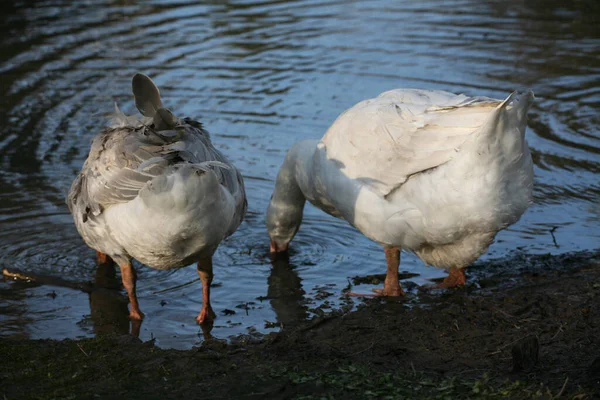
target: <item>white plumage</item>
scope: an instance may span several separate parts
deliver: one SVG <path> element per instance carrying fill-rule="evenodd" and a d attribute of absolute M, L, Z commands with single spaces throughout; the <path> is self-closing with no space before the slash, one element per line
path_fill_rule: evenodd
<path fill-rule="evenodd" d="M 362 101 L 339 116 L 320 141 L 302 141 L 291 148 L 279 172 L 274 193 L 267 214 L 267 222 L 273 251 L 285 250 L 299 227 L 305 199 L 332 215 L 345 219 L 368 237 L 384 245 L 388 256 L 388 274 L 398 266 L 389 264 L 398 248 L 414 251 L 425 263 L 451 270 L 451 275 L 463 283 L 462 270 L 484 253 L 498 231 L 517 221 L 531 203 L 533 172 L 531 156 L 524 137 L 527 123 L 526 115 L 533 98 L 531 91 L 521 95 L 514 93 L 503 101 L 482 97 L 469 97 L 441 91 L 399 89 L 386 92 L 376 98 Z M 384 292 L 399 292 L 386 281 Z"/>

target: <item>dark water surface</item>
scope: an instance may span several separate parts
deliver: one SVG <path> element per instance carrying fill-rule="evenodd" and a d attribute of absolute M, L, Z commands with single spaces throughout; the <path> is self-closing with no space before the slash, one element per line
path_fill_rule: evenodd
<path fill-rule="evenodd" d="M 385 261 L 381 248 L 344 223 L 308 206 L 303 226 L 293 244 L 290 261 L 270 264 L 264 215 L 278 169 L 288 148 L 298 139 L 320 138 L 339 113 L 361 100 L 393 88 L 418 87 L 502 98 L 515 89 L 532 88 L 538 98 L 531 111 L 528 138 L 535 159 L 535 203 L 517 224 L 500 233 L 485 257 L 500 257 L 517 250 L 533 253 L 554 253 L 599 247 L 600 239 L 600 12 L 595 2 L 517 1 L 407 1 L 385 0 L 343 1 L 205 1 L 200 5 L 187 1 L 85 0 L 12 1 L 0 15 L 2 29 L 0 75 L 0 265 L 79 282 L 97 281 L 115 284 L 108 271 L 96 271 L 95 254 L 80 240 L 63 200 L 86 156 L 91 142 L 116 100 L 125 112 L 134 113 L 129 80 L 137 70 L 153 76 L 167 105 L 178 115 L 199 118 L 213 135 L 213 142 L 244 172 L 249 200 L 249 214 L 239 231 L 221 245 L 214 258 L 216 284 L 211 297 L 218 317 L 212 334 L 221 338 L 255 329 L 265 333 L 278 327 L 265 327 L 265 321 L 288 324 L 313 315 L 309 308 L 328 303 L 337 306 L 348 277 L 385 272 Z M 90 336 L 101 330 L 128 331 L 124 300 L 112 290 L 87 293 L 70 288 L 0 280 L 0 335 L 5 337 L 60 338 Z M 155 337 L 160 346 L 189 348 L 203 339 L 194 319 L 202 303 L 195 267 L 164 272 L 139 267 L 138 294 L 146 316 L 140 338 Z M 414 255 L 404 254 L 401 269 L 420 275 L 412 280 L 419 284 L 444 273 L 424 266 Z M 368 292 L 373 286 L 364 284 L 354 290 Z"/>

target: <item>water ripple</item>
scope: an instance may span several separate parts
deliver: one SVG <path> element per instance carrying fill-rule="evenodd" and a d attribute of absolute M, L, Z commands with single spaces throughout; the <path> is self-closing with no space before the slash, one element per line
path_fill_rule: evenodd
<path fill-rule="evenodd" d="M 0 95 L 0 223 L 0 264 L 80 282 L 96 279 L 94 255 L 79 238 L 64 203 L 64 196 L 88 152 L 91 138 L 103 126 L 115 100 L 125 112 L 135 112 L 130 91 L 130 77 L 139 70 L 152 76 L 161 89 L 165 103 L 179 114 L 199 118 L 213 135 L 215 142 L 244 173 L 249 197 L 249 215 L 236 234 L 224 242 L 215 255 L 214 305 L 218 312 L 234 309 L 237 313 L 219 317 L 216 336 L 245 332 L 248 326 L 262 327 L 265 320 L 286 322 L 307 314 L 306 304 L 317 304 L 314 292 L 326 287 L 338 294 L 350 275 L 383 273 L 384 258 L 380 247 L 357 233 L 355 229 L 308 206 L 303 224 L 292 246 L 290 263 L 270 261 L 264 215 L 279 165 L 289 147 L 299 139 L 319 138 L 340 113 L 359 101 L 396 87 L 418 87 L 501 97 L 516 89 L 533 87 L 537 99 L 531 112 L 528 137 L 535 163 L 535 203 L 519 223 L 500 233 L 486 257 L 502 255 L 518 247 L 531 252 L 556 252 L 595 247 L 599 243 L 600 101 L 598 9 L 586 9 L 585 2 L 532 1 L 522 2 L 460 0 L 419 2 L 378 0 L 348 2 L 308 0 L 220 1 L 155 0 L 148 2 L 109 0 L 86 2 L 24 0 L 10 3 L 0 18 L 3 26 Z M 47 288 L 0 281 L 0 297 L 10 300 L 10 307 L 0 308 L 1 331 L 20 337 L 89 337 L 98 328 L 96 306 L 108 302 L 122 312 L 123 302 L 93 299 L 69 289 L 57 288 L 55 300 L 49 301 Z M 188 347 L 202 339 L 192 319 L 201 304 L 195 267 L 171 271 L 156 271 L 140 266 L 139 294 L 148 317 L 142 329 L 142 337 L 158 336 L 163 346 Z M 402 269 L 422 274 L 416 281 L 438 274 L 411 255 L 403 255 Z"/>

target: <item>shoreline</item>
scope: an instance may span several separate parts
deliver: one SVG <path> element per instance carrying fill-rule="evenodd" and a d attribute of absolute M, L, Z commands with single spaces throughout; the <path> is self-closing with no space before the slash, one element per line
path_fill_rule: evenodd
<path fill-rule="evenodd" d="M 150 341 L 144 343 L 132 336 L 111 334 L 78 340 L 22 340 L 0 339 L 0 393 L 4 399 L 99 398 L 151 398 L 172 399 L 198 397 L 211 399 L 232 398 L 314 399 L 323 398 L 361 399 L 366 398 L 562 398 L 591 399 L 600 391 L 600 254 L 598 250 L 554 255 L 525 255 L 520 253 L 506 259 L 476 263 L 469 271 L 469 284 L 462 289 L 419 294 L 419 302 L 414 304 L 404 299 L 367 299 L 355 311 L 345 312 L 337 310 L 267 335 L 240 335 L 227 342 L 218 339 L 208 340 L 192 350 L 159 349 Z"/>

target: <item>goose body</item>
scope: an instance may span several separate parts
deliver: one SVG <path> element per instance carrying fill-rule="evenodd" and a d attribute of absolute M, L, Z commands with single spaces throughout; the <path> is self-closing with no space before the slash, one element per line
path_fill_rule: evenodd
<path fill-rule="evenodd" d="M 485 252 L 499 231 L 516 222 L 531 203 L 533 176 L 532 160 L 525 138 L 527 115 L 534 93 L 512 94 L 502 101 L 484 97 L 469 97 L 441 91 L 399 89 L 386 92 L 376 98 L 362 101 L 339 116 L 320 141 L 301 141 L 290 149 L 277 177 L 275 189 L 267 213 L 267 223 L 273 252 L 284 251 L 300 226 L 305 199 L 331 215 L 344 219 L 368 237 L 384 246 L 388 261 L 388 275 L 383 294 L 401 294 L 401 288 L 393 280 L 397 272 L 400 249 L 413 251 L 427 264 L 450 270 L 445 286 L 464 283 L 463 269 Z"/>
<path fill-rule="evenodd" d="M 179 268 L 199 261 L 198 270 L 203 281 L 204 302 L 199 322 L 214 317 L 208 295 L 208 287 L 212 278 L 212 256 L 220 242 L 235 231 L 244 217 L 247 203 L 241 173 L 212 144 L 209 136 L 200 123 L 187 118 L 179 119 L 161 105 L 158 89 L 148 77 L 137 73 L 133 80 L 133 90 L 137 106 L 145 117 L 139 118 L 125 115 L 118 110 L 111 124 L 95 137 L 88 156 L 68 195 L 67 202 L 78 230 L 86 243 L 97 251 L 102 261 L 108 257 L 120 265 L 124 284 L 129 293 L 132 306 L 132 319 L 142 319 L 135 295 L 135 272 L 131 266 L 132 257 L 152 268 L 162 269 Z"/>

